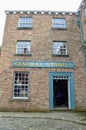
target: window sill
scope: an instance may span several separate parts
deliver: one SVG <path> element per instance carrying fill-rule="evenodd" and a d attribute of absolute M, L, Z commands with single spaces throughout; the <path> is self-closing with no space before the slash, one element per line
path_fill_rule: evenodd
<path fill-rule="evenodd" d="M 32 54 L 14 54 L 14 56 L 32 56 Z"/>
<path fill-rule="evenodd" d="M 64 55 L 52 54 L 53 57 L 69 57 L 69 55 Z"/>
<path fill-rule="evenodd" d="M 58 30 L 67 31 L 67 28 L 52 28 L 52 30 Z"/>
<path fill-rule="evenodd" d="M 32 30 L 32 27 L 17 27 L 18 30 Z"/>
<path fill-rule="evenodd" d="M 31 100 L 29 99 L 24 99 L 20 98 L 22 99 L 14 98 L 9 100 L 12 102 L 29 102 Z"/>

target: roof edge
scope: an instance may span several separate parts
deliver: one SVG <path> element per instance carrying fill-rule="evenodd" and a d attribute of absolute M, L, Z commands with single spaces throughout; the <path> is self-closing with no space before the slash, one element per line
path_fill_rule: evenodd
<path fill-rule="evenodd" d="M 23 14 L 23 13 L 32 14 L 61 14 L 65 15 L 66 14 L 72 15 L 75 14 L 73 15 L 77 14 L 77 12 L 71 11 L 57 11 L 43 10 L 5 10 L 5 13 L 8 14 L 14 14 L 18 13 Z"/>
<path fill-rule="evenodd" d="M 85 0 L 82 0 L 77 11 L 77 12 L 80 11 L 81 11 L 81 9 L 84 4 Z"/>

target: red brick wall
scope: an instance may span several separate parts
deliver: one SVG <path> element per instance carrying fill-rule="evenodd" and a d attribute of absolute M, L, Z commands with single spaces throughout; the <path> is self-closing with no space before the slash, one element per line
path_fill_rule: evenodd
<path fill-rule="evenodd" d="M 79 26 L 77 24 L 77 17 L 75 14 L 71 15 L 67 14 L 64 15 L 60 14 L 57 15 L 53 14 L 52 15 L 46 14 L 22 14 L 16 13 L 18 14 L 8 14 L 6 18 L 6 22 L 4 32 L 2 48 L 0 66 L 0 73 L 1 71 L 0 78 L 0 109 L 7 110 L 13 110 L 18 111 L 25 110 L 49 110 L 49 72 L 73 72 L 74 74 L 74 84 L 76 109 L 85 109 L 86 107 L 85 81 L 83 65 L 83 56 L 82 52 L 80 48 L 81 47 L 80 34 Z M 15 71 L 26 71 L 30 72 L 30 80 L 29 97 L 28 101 L 22 101 L 18 100 L 16 101 L 12 99 L 13 79 L 13 75 Z M 74 62 L 76 68 L 72 69 L 48 68 L 45 69 L 41 68 L 42 69 L 36 68 L 24 68 L 26 69 L 20 68 L 12 68 L 12 61 L 15 60 L 28 60 L 51 61 L 66 62 L 70 61 Z M 69 56 L 67 57 L 53 57 L 52 54 L 52 42 L 56 40 L 57 41 L 67 41 L 68 43 Z M 31 56 L 18 56 L 14 55 L 16 52 L 16 46 L 17 40 L 31 40 Z M 31 30 L 19 30 L 18 27 L 18 21 L 21 16 L 28 16 L 32 17 L 33 21 L 33 26 Z M 58 30 L 52 29 L 52 17 L 65 18 L 66 18 L 67 25 L 67 29 L 65 30 Z"/>

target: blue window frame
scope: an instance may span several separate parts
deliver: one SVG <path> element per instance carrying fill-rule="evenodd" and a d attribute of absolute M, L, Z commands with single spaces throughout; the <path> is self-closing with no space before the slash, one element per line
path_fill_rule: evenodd
<path fill-rule="evenodd" d="M 32 18 L 30 17 L 20 17 L 19 20 L 18 27 L 21 28 L 32 28 Z"/>
<path fill-rule="evenodd" d="M 16 54 L 30 54 L 30 41 L 17 41 L 16 52 Z"/>
<path fill-rule="evenodd" d="M 52 27 L 54 28 L 65 29 L 66 27 L 66 19 L 64 18 L 52 18 Z"/>

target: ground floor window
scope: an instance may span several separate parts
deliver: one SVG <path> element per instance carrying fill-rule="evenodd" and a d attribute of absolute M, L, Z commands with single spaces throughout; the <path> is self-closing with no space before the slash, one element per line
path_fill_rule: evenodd
<path fill-rule="evenodd" d="M 85 63 L 84 61 L 85 65 L 85 74 L 86 72 L 86 51 L 85 51 L 84 55 Z"/>
<path fill-rule="evenodd" d="M 27 72 L 15 72 L 14 75 L 14 79 L 13 92 L 13 98 L 18 99 L 27 99 L 28 98 L 28 94 L 29 82 L 29 73 Z"/>

